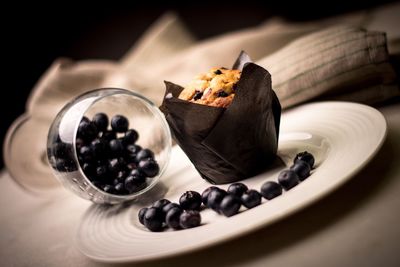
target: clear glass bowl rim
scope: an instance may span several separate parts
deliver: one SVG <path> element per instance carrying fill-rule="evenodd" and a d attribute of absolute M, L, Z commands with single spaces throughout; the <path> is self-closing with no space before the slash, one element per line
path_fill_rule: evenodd
<path fill-rule="evenodd" d="M 61 113 L 71 108 L 75 103 L 93 95 L 96 99 L 86 108 L 80 113 L 73 132 L 74 136 L 72 145 L 74 160 L 77 164 L 78 170 L 80 174 L 91 187 L 97 192 L 109 198 L 117 200 L 120 202 L 131 200 L 148 191 L 156 185 L 168 166 L 170 159 L 172 143 L 172 139 L 169 126 L 163 114 L 159 109 L 152 101 L 140 94 L 132 90 L 109 87 L 104 87 L 91 90 L 79 95 L 71 100 L 58 112 L 57 116 Z M 165 132 L 167 146 L 166 157 L 166 161 L 155 178 L 153 176 L 151 183 L 143 189 L 131 194 L 124 195 L 120 195 L 108 193 L 96 187 L 87 177 L 84 173 L 79 163 L 77 150 L 76 149 L 76 138 L 79 124 L 85 113 L 97 102 L 105 98 L 118 94 L 129 95 L 140 99 L 150 106 L 152 111 L 156 113 L 163 125 Z M 108 92 L 102 95 L 97 95 L 102 92 Z M 50 130 L 47 137 L 49 141 Z M 47 159 L 49 159 L 49 155 L 47 153 Z M 56 169 L 51 171 L 56 172 Z M 49 168 L 51 166 L 49 162 Z"/>

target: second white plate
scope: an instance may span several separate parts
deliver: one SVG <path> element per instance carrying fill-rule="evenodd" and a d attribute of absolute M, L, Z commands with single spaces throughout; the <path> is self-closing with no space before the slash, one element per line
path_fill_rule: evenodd
<path fill-rule="evenodd" d="M 108 262 L 127 262 L 142 261 L 180 254 L 198 249 L 242 235 L 272 223 L 320 199 L 347 181 L 371 159 L 381 146 L 386 136 L 386 123 L 384 118 L 377 110 L 364 105 L 340 102 L 325 102 L 301 106 L 283 113 L 281 121 L 281 130 L 278 153 L 286 165 L 276 168 L 244 181 L 248 187 L 258 190 L 265 181 L 272 180 L 276 181 L 278 173 L 283 169 L 291 165 L 293 159 L 298 152 L 306 150 L 312 153 L 316 159 L 316 165 L 310 177 L 291 190 L 270 201 L 263 200 L 261 205 L 250 210 L 244 210 L 235 216 L 227 218 L 217 214 L 211 210 L 205 210 L 201 212 L 203 220 L 200 227 L 179 231 L 149 232 L 138 222 L 137 213 L 139 209 L 150 204 L 157 199 L 166 198 L 174 202 L 178 202 L 180 195 L 188 190 L 202 191 L 210 185 L 199 176 L 185 155 L 178 147 L 174 147 L 170 164 L 160 183 L 155 187 L 142 199 L 124 206 L 107 207 L 94 205 L 89 209 L 81 221 L 76 240 L 80 251 L 94 260 Z M 226 189 L 228 185 L 219 186 Z"/>

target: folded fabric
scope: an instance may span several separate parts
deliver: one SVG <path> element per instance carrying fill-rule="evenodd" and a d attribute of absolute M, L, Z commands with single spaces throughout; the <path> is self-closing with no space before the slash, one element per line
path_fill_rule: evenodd
<path fill-rule="evenodd" d="M 338 95 L 343 100 L 347 100 L 345 96 L 352 96 L 349 100 L 371 104 L 382 101 L 399 94 L 399 90 L 395 84 L 396 74 L 389 60 L 385 33 L 368 31 L 350 27 L 332 27 L 305 36 L 291 43 L 273 54 L 258 61 L 258 63 L 270 71 L 273 78 L 273 88 L 277 93 L 283 107 L 289 107 L 318 97 L 327 99 L 331 98 L 336 99 Z"/>

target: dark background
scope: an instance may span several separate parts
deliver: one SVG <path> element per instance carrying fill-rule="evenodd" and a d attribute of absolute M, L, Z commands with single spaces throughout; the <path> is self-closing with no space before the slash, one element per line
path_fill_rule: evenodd
<path fill-rule="evenodd" d="M 1 97 L 1 111 L 0 140 L 3 140 L 8 127 L 18 116 L 24 112 L 26 100 L 32 88 L 41 75 L 57 57 L 69 57 L 76 60 L 93 58 L 108 59 L 119 59 L 141 35 L 149 25 L 167 10 L 175 10 L 182 18 L 192 32 L 201 40 L 224 32 L 256 25 L 261 22 L 273 16 L 280 16 L 293 21 L 306 21 L 373 7 L 395 1 L 379 0 L 349 1 L 342 0 L 332 1 L 297 1 L 293 3 L 284 0 L 274 1 L 257 1 L 247 0 L 236 3 L 232 1 L 201 1 L 194 5 L 171 4 L 167 5 L 153 5 L 141 3 L 122 4 L 114 2 L 86 4 L 69 2 L 29 6 L 20 2 L 8 7 L 2 7 L 2 36 L 3 71 L 3 88 L 0 90 L 6 94 Z M 0 168 L 3 164 L 0 155 Z"/>

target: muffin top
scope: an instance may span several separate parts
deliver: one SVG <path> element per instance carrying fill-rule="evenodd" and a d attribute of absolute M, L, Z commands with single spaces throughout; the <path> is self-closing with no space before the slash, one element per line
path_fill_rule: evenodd
<path fill-rule="evenodd" d="M 185 100 L 195 103 L 200 104 L 218 107 L 227 107 L 232 101 L 235 94 L 236 85 L 240 78 L 241 72 L 238 70 L 232 70 L 221 67 L 211 69 L 210 71 L 204 74 L 200 74 L 181 91 L 179 98 Z"/>

